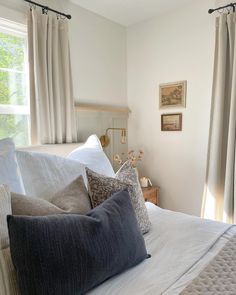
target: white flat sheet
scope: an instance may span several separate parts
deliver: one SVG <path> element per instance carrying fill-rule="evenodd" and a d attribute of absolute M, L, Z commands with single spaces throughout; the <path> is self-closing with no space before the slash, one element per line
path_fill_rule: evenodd
<path fill-rule="evenodd" d="M 233 226 L 228 229 L 217 241 L 207 253 L 188 270 L 180 279 L 176 281 L 176 283 L 169 287 L 167 291 L 162 294 L 165 295 L 175 295 L 180 294 L 183 289 L 190 284 L 192 280 L 198 276 L 201 272 L 210 262 L 217 254 L 229 240 L 232 236 L 236 234 L 236 226 Z"/>
<path fill-rule="evenodd" d="M 152 224 L 152 228 L 149 233 L 144 236 L 148 252 L 153 256 L 137 266 L 119 275 L 108 280 L 88 293 L 94 295 L 133 295 L 137 294 L 143 295 L 166 294 L 170 295 L 179 294 L 184 288 L 204 267 L 210 260 L 223 246 L 227 239 L 232 233 L 224 234 L 231 226 L 227 224 L 205 220 L 195 217 L 179 213 L 161 209 L 150 203 L 146 203 Z M 223 234 L 225 236 L 220 239 Z"/>

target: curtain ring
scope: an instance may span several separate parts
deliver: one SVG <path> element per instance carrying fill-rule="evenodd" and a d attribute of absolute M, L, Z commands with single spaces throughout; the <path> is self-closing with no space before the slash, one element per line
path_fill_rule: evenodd
<path fill-rule="evenodd" d="M 48 13 L 48 7 L 43 7 L 42 9 L 42 13 L 47 15 Z"/>
<path fill-rule="evenodd" d="M 67 19 L 66 18 L 66 16 L 62 15 L 60 15 L 60 19 L 63 20 Z"/>
<path fill-rule="evenodd" d="M 232 6 L 228 6 L 230 7 L 226 7 L 225 10 L 227 10 L 227 14 L 230 14 L 231 12 Z"/>
<path fill-rule="evenodd" d="M 34 4 L 29 3 L 30 10 L 31 12 L 34 8 L 34 11 L 36 9 L 36 5 Z"/>
<path fill-rule="evenodd" d="M 235 12 L 235 6 L 232 2 L 231 4 L 233 9 L 233 12 Z"/>
<path fill-rule="evenodd" d="M 224 8 L 226 9 L 228 14 L 230 14 L 231 10 L 231 6 Z"/>

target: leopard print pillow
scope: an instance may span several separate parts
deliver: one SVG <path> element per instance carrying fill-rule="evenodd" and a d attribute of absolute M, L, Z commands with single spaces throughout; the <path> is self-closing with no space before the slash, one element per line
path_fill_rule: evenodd
<path fill-rule="evenodd" d="M 128 189 L 132 205 L 136 214 L 137 221 L 142 233 L 147 233 L 150 229 L 151 224 L 148 215 L 138 177 L 136 172 L 130 164 L 131 163 L 126 162 L 120 169 L 116 174 L 115 178 L 107 177 L 99 174 L 87 168 L 86 169 L 87 176 L 88 182 L 88 189 L 91 202 L 93 208 L 97 206 L 107 199 L 113 194 L 121 190 Z"/>

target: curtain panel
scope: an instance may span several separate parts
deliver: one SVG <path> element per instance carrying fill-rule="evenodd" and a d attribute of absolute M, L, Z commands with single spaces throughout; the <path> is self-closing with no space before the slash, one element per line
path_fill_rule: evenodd
<path fill-rule="evenodd" d="M 209 138 L 208 157 L 206 180 L 203 203 L 202 212 L 203 217 L 230 223 L 236 223 L 236 206 L 235 183 L 235 155 L 236 121 L 236 35 L 236 13 L 230 14 L 223 14 L 216 19 L 215 53 L 213 86 L 212 93 L 212 98 L 211 121 Z"/>
<path fill-rule="evenodd" d="M 31 137 L 32 144 L 61 143 L 69 143 L 77 141 L 77 135 L 73 95 L 71 69 L 68 30 L 68 20 L 58 19 L 55 16 L 43 14 L 33 9 L 29 12 L 28 19 L 28 40 L 29 62 L 30 93 Z"/>

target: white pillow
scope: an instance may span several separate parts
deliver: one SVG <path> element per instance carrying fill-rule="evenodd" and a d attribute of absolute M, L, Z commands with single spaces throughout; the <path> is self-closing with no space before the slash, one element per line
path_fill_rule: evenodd
<path fill-rule="evenodd" d="M 76 178 L 80 175 L 82 175 L 84 179 L 85 183 L 87 183 L 87 180 L 85 172 L 85 165 L 73 160 L 58 156 L 41 153 L 22 151 L 16 151 L 16 155 L 18 164 L 20 168 L 21 173 L 26 195 L 34 196 L 40 198 L 47 199 L 58 191 L 62 189 L 70 183 Z"/>
<path fill-rule="evenodd" d="M 73 151 L 67 156 L 69 157 L 67 158 L 76 160 L 84 164 L 90 169 L 100 174 L 110 177 L 115 177 L 115 174 L 111 164 L 109 160 L 104 152 L 99 139 L 96 135 L 91 135 L 84 144 Z"/>
<path fill-rule="evenodd" d="M 9 186 L 11 191 L 18 193 L 24 194 L 24 187 L 22 181 L 22 180 L 15 156 L 15 147 L 14 142 L 9 138 L 5 138 L 7 139 L 0 140 L 0 184 L 5 184 Z"/>

